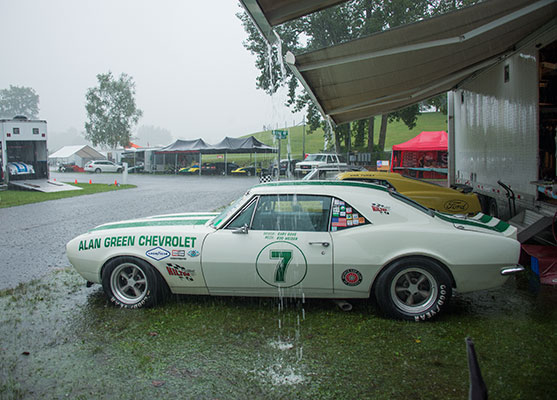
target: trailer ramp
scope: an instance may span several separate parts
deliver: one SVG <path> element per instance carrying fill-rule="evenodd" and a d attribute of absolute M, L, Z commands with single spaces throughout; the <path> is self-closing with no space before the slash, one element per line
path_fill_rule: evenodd
<path fill-rule="evenodd" d="M 9 184 L 16 187 L 20 189 L 33 190 L 48 193 L 66 191 L 78 190 L 82 190 L 82 188 L 46 179 L 34 179 L 32 180 L 24 180 L 10 181 Z"/>

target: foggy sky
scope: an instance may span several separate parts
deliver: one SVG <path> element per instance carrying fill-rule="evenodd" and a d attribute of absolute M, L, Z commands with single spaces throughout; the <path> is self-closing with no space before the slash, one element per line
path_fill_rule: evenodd
<path fill-rule="evenodd" d="M 65 132 L 72 128 L 84 131 L 86 90 L 97 85 L 96 75 L 110 71 L 117 77 L 123 72 L 133 77 L 136 84 L 136 102 L 144 114 L 138 125 L 152 125 L 169 130 L 175 139 L 192 139 L 200 137 L 210 143 L 216 143 L 226 136 L 235 137 L 263 130 L 263 125 L 279 127 L 301 121 L 301 116 L 295 116 L 283 106 L 284 96 L 271 97 L 254 87 L 258 72 L 254 66 L 255 58 L 241 44 L 248 37 L 235 14 L 242 10 L 236 0 L 193 1 L 189 0 L 0 0 L 2 19 L 2 61 L 0 65 L 0 90 L 11 85 L 33 87 L 40 97 L 40 119 L 47 119 L 49 132 Z"/>

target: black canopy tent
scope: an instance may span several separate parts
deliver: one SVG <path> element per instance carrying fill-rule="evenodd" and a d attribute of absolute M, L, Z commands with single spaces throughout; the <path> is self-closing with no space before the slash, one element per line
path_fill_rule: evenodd
<path fill-rule="evenodd" d="M 180 154 L 199 154 L 199 164 L 201 167 L 203 154 L 224 154 L 224 161 L 227 162 L 226 157 L 228 153 L 239 154 L 251 154 L 276 152 L 276 148 L 269 146 L 251 136 L 244 138 L 236 138 L 226 137 L 215 145 L 207 144 L 203 139 L 187 140 L 179 140 L 155 152 L 163 155 L 163 164 L 166 164 L 166 154 L 175 154 L 175 170 L 177 173 L 178 167 L 178 159 Z"/>

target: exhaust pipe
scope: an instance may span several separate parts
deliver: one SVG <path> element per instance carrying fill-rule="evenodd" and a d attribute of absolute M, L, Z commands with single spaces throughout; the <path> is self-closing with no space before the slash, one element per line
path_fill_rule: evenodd
<path fill-rule="evenodd" d="M 352 305 L 349 303 L 343 300 L 333 300 L 334 303 L 343 311 L 348 312 L 352 310 Z"/>

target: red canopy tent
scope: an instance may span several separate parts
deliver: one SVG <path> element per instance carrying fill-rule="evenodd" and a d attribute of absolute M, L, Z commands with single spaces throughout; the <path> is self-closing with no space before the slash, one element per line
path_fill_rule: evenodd
<path fill-rule="evenodd" d="M 424 131 L 409 141 L 396 145 L 392 146 L 391 167 L 391 171 L 414 177 L 434 179 L 443 179 L 447 177 L 448 143 L 448 137 L 446 131 L 438 131 L 430 132 Z"/>

